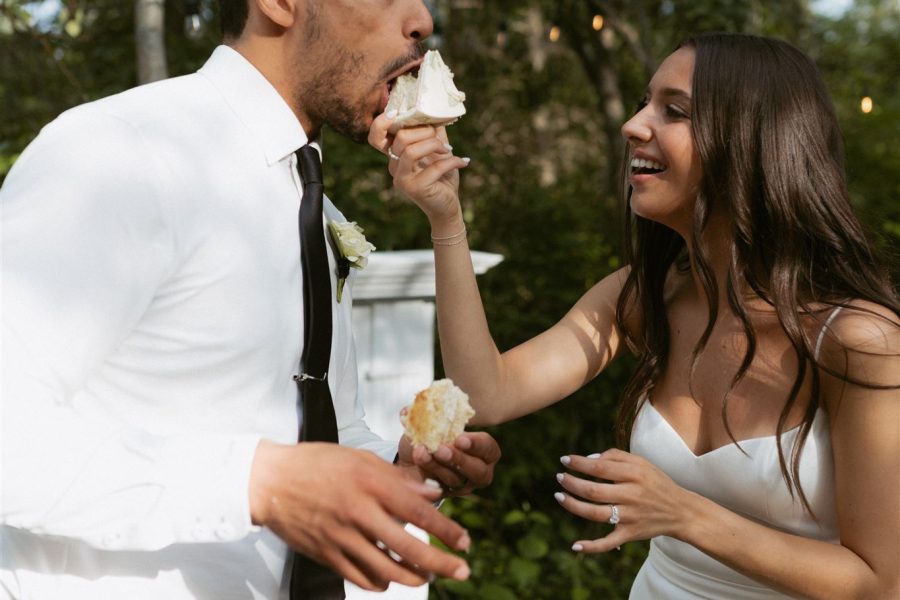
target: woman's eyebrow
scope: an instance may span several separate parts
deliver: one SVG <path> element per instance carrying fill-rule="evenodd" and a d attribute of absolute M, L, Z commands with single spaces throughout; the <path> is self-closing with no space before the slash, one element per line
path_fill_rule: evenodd
<path fill-rule="evenodd" d="M 691 98 L 690 94 L 682 89 L 667 87 L 657 91 L 657 95 L 667 98 L 678 98 L 690 102 Z M 646 97 L 652 97 L 652 92 L 649 87 L 646 91 Z"/>

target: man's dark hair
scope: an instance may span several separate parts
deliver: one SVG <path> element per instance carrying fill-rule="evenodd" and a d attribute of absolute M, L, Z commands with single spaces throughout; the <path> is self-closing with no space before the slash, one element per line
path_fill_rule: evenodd
<path fill-rule="evenodd" d="M 248 7 L 247 0 L 219 0 L 219 7 L 220 21 L 222 33 L 225 39 L 232 39 L 240 37 L 246 24 L 248 16 Z"/>

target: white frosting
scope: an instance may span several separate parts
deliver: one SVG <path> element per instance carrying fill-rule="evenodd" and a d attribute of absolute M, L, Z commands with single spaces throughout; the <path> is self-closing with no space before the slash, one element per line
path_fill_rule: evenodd
<path fill-rule="evenodd" d="M 431 50 L 426 53 L 417 78 L 412 75 L 404 75 L 398 78 L 394 85 L 385 111 L 396 110 L 398 115 L 389 132 L 394 133 L 401 128 L 425 124 L 436 125 L 445 125 L 456 121 L 466 112 L 464 104 L 465 94 L 457 89 L 453 81 L 453 74 L 443 61 L 438 51 Z"/>

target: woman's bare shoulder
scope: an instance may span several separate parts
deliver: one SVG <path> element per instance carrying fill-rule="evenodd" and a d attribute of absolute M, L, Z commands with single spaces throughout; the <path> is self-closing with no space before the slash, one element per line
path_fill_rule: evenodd
<path fill-rule="evenodd" d="M 841 386 L 848 382 L 860 382 L 865 387 L 893 387 L 900 390 L 900 316 L 888 307 L 870 301 L 852 300 L 841 307 L 822 334 L 820 358 L 821 364 L 827 371 L 843 375 L 836 378 L 835 384 Z"/>
<path fill-rule="evenodd" d="M 832 346 L 836 345 L 848 350 L 866 351 L 876 353 L 890 353 L 897 354 L 900 350 L 900 316 L 888 307 L 866 300 L 852 300 L 841 307 L 828 328 L 826 339 L 830 340 Z"/>

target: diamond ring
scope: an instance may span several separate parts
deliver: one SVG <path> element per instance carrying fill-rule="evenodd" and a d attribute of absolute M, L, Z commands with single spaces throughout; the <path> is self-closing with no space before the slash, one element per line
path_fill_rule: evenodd
<path fill-rule="evenodd" d="M 609 524 L 614 525 L 618 524 L 620 520 L 619 512 L 618 507 L 614 504 L 610 504 L 611 514 L 608 520 Z"/>
<path fill-rule="evenodd" d="M 399 156 L 393 153 L 392 148 L 388 148 L 388 155 L 390 159 L 399 161 Z"/>

